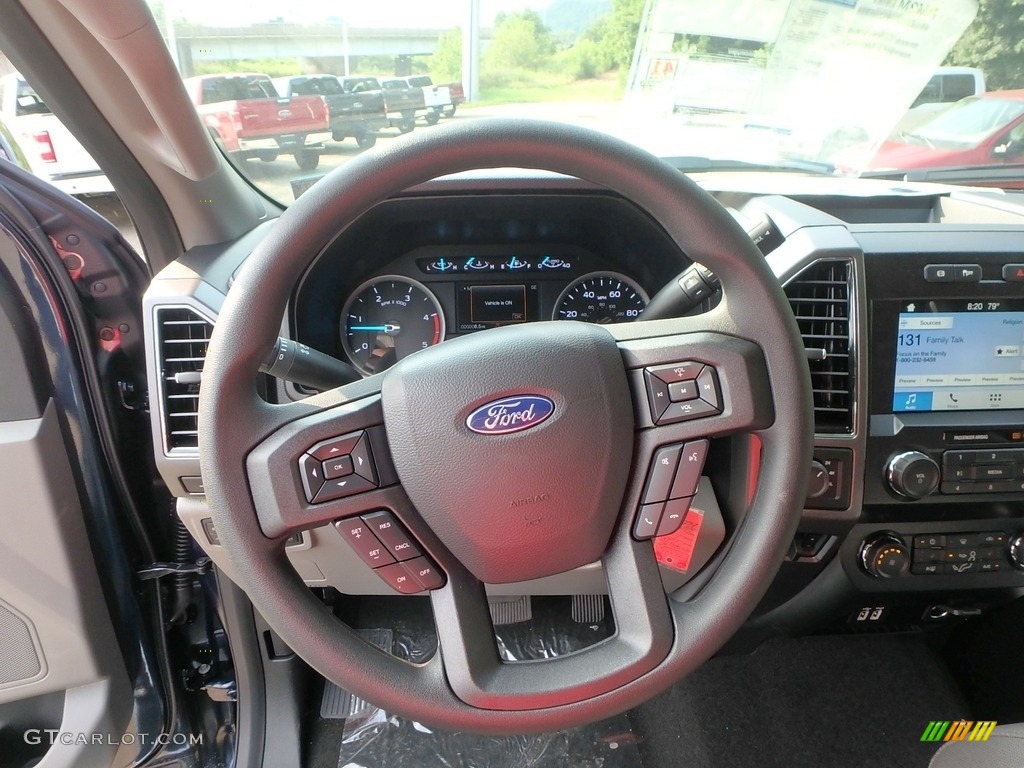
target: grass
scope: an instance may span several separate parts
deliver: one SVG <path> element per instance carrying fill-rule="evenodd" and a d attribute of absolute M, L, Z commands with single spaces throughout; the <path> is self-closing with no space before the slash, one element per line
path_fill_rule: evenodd
<path fill-rule="evenodd" d="M 622 98 L 625 89 L 617 72 L 610 72 L 596 78 L 573 80 L 564 75 L 541 73 L 531 73 L 530 79 L 498 85 L 488 85 L 486 79 L 481 83 L 480 98 L 467 105 L 466 109 L 513 103 L 616 101 Z"/>

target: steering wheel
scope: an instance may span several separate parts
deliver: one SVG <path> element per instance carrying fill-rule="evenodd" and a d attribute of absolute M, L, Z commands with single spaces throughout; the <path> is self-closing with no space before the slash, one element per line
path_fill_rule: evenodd
<path fill-rule="evenodd" d="M 787 300 L 762 256 L 729 214 L 685 175 L 640 149 L 596 132 L 543 121 L 473 120 L 420 132 L 358 157 L 325 177 L 283 214 L 237 275 L 216 323 L 204 371 L 199 416 L 201 466 L 214 524 L 249 599 L 289 646 L 324 677 L 393 713 L 444 728 L 491 733 L 522 733 L 563 729 L 608 717 L 654 697 L 711 657 L 751 613 L 776 572 L 798 523 L 812 451 L 811 389 L 803 345 Z M 471 334 L 416 353 L 379 375 L 293 403 L 269 404 L 257 392 L 258 371 L 275 339 L 293 287 L 309 264 L 342 230 L 372 206 L 419 183 L 458 171 L 506 167 L 542 169 L 593 181 L 632 201 L 657 221 L 689 257 L 713 270 L 722 282 L 723 300 L 706 315 L 605 326 L 563 321 L 512 326 Z M 426 664 L 411 665 L 369 645 L 328 610 L 301 581 L 285 556 L 284 541 L 297 531 L 382 510 L 422 549 L 435 588 L 429 592 L 438 632 L 438 651 Z M 762 453 L 750 503 L 705 585 L 694 596 L 666 595 L 650 541 L 634 529 L 652 455 L 658 446 L 739 433 L 756 434 Z M 503 664 L 496 648 L 484 584 L 517 582 L 562 573 L 599 560 L 605 571 L 616 630 L 612 637 L 580 652 L 544 661 Z M 371 469 L 367 491 L 321 503 L 309 502 L 301 463 L 308 450 L 337 436 L 368 441 Z M 718 409 L 699 418 L 655 421 L 644 369 L 677 363 L 710 367 L 717 375 Z"/>

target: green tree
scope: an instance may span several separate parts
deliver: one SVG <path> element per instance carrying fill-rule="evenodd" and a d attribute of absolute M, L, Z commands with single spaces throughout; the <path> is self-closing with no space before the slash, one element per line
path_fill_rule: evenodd
<path fill-rule="evenodd" d="M 946 64 L 981 68 L 985 75 L 987 88 L 993 90 L 1019 88 L 1024 87 L 1024 0 L 981 0 L 978 15 L 946 58 Z"/>
<path fill-rule="evenodd" d="M 554 50 L 554 45 L 550 34 L 537 12 L 530 10 L 498 15 L 495 20 L 493 38 L 484 56 L 484 63 L 494 69 L 524 69 L 535 70 L 541 67 L 545 60 Z"/>
<path fill-rule="evenodd" d="M 611 61 L 613 66 L 627 71 L 631 63 L 639 31 L 646 0 L 614 0 L 611 11 L 598 19 L 584 35 L 584 39 L 592 40 L 599 46 L 602 56 Z"/>
<path fill-rule="evenodd" d="M 430 60 L 430 73 L 436 82 L 453 82 L 461 79 L 462 65 L 462 32 L 458 27 L 440 35 L 437 46 Z"/>

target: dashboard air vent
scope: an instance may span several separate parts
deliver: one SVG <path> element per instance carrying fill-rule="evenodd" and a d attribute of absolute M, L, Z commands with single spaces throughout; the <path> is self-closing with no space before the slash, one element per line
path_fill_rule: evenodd
<path fill-rule="evenodd" d="M 186 451 L 192 453 L 198 449 L 198 407 L 201 376 L 213 324 L 193 310 L 185 307 L 158 307 L 156 316 L 163 414 L 164 446 L 168 454 Z"/>
<path fill-rule="evenodd" d="M 854 379 L 851 352 L 851 263 L 844 260 L 818 261 L 801 272 L 784 287 L 797 320 L 808 354 L 813 393 L 816 433 L 851 433 L 853 428 Z"/>

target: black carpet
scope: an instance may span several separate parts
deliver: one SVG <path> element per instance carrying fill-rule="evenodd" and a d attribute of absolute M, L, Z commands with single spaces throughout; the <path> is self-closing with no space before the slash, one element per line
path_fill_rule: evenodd
<path fill-rule="evenodd" d="M 749 656 L 716 658 L 668 693 L 629 713 L 638 738 L 645 768 L 702 768 L 706 766 L 745 768 L 816 766 L 925 768 L 937 745 L 919 742 L 928 721 L 967 719 L 968 709 L 942 661 L 919 640 L 912 637 L 875 635 L 772 640 Z"/>

